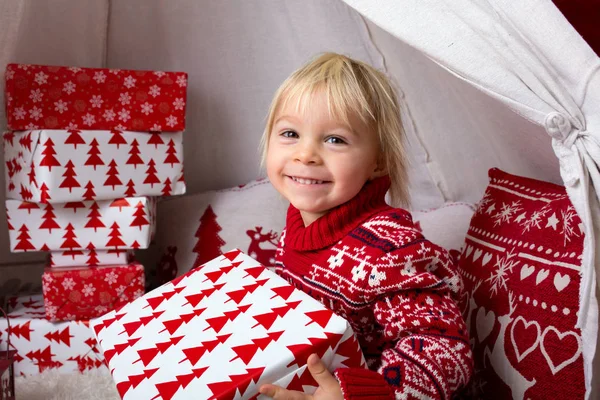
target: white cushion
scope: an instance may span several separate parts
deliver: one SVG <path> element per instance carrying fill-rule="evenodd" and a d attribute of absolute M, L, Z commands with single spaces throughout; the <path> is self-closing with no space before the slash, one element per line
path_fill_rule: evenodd
<path fill-rule="evenodd" d="M 289 203 L 277 192 L 267 179 L 260 179 L 238 187 L 217 191 L 211 191 L 198 194 L 166 198 L 158 206 L 156 249 L 159 253 L 158 280 L 164 282 L 182 274 L 230 249 L 237 248 L 252 256 L 265 265 L 272 265 L 279 236 L 285 225 L 286 214 Z M 467 203 L 448 203 L 439 208 L 413 212 L 413 218 L 428 239 L 449 250 L 459 250 L 463 243 L 475 206 Z"/>

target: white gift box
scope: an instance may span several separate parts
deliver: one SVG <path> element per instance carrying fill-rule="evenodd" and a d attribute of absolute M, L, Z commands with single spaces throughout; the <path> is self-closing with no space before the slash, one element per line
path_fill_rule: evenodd
<path fill-rule="evenodd" d="M 348 323 L 308 295 L 297 289 L 247 255 L 237 250 L 227 253 L 133 301 L 122 308 L 91 321 L 119 392 L 124 399 L 168 399 L 249 398 L 257 396 L 260 385 L 271 382 L 292 389 L 314 392 L 316 385 L 306 367 L 306 360 L 311 353 L 317 353 L 331 371 L 343 367 L 364 367 L 365 363 L 357 341 Z"/>
<path fill-rule="evenodd" d="M 42 203 L 60 203 L 84 200 L 104 200 L 124 197 L 177 195 L 185 193 L 185 184 L 183 180 L 183 157 L 182 132 L 168 132 L 153 134 L 143 132 L 119 131 L 34 130 L 4 133 L 4 149 L 6 198 Z"/>
<path fill-rule="evenodd" d="M 68 251 L 90 249 L 122 250 L 148 247 L 155 229 L 155 218 L 156 198 L 136 197 L 111 200 L 74 202 L 59 204 L 40 204 L 6 199 L 6 205 L 10 244 L 11 252 L 32 251 Z"/>
<path fill-rule="evenodd" d="M 87 250 L 61 251 L 50 252 L 49 267 L 56 267 L 95 266 L 120 265 L 125 265 L 130 263 L 133 259 L 133 251 L 129 250 Z"/>
<path fill-rule="evenodd" d="M 15 375 L 37 375 L 47 369 L 56 369 L 63 373 L 70 373 L 92 369 L 105 368 L 104 359 L 102 353 L 97 347 L 96 337 L 88 321 L 72 321 L 57 323 L 53 323 L 45 319 L 45 311 L 42 295 L 35 295 L 8 299 L 11 333 L 10 344 L 12 350 L 17 350 L 15 366 Z M 7 320 L 0 318 L 0 350 L 6 349 Z"/>

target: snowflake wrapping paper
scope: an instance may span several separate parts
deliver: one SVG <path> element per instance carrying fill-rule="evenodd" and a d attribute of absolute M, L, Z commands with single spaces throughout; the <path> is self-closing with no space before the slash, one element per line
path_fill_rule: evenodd
<path fill-rule="evenodd" d="M 62 373 L 68 374 L 73 372 L 106 368 L 102 353 L 97 346 L 96 338 L 89 322 L 85 320 L 56 323 L 51 322 L 46 319 L 42 295 L 12 297 L 8 300 L 11 329 L 10 347 L 17 351 L 15 367 L 15 374 L 23 376 L 37 375 L 47 369 L 56 369 Z M 7 323 L 5 319 L 0 319 L 0 349 L 5 350 L 7 342 Z"/>
<path fill-rule="evenodd" d="M 318 354 L 331 371 L 345 367 L 365 367 L 364 359 L 350 326 L 346 321 L 251 258 L 235 249 L 154 290 L 120 309 L 91 322 L 121 397 L 125 399 L 245 399 L 257 397 L 259 386 L 264 383 L 274 383 L 290 389 L 312 392 L 316 389 L 315 383 L 306 367 L 306 359 L 313 352 Z"/>
<path fill-rule="evenodd" d="M 89 267 L 111 265 L 122 265 L 127 264 L 133 261 L 133 251 L 116 250 L 98 250 L 93 249 L 89 250 L 80 250 L 56 252 L 50 252 L 49 261 L 49 267 L 62 267 L 85 266 Z"/>
<path fill-rule="evenodd" d="M 182 132 L 157 133 L 153 134 L 125 131 L 34 130 L 18 132 L 7 132 L 3 135 L 4 149 L 6 195 L 7 199 L 15 199 L 40 203 L 60 203 L 72 201 L 113 199 L 122 197 L 179 195 L 185 193 L 185 184 L 183 178 L 183 159 Z"/>
<path fill-rule="evenodd" d="M 112 200 L 72 202 L 60 204 L 42 204 L 12 200 L 6 200 L 6 206 L 9 234 L 11 252 L 36 251 L 69 251 L 98 249 L 119 250 L 147 248 L 151 241 L 155 228 L 156 199 L 151 197 L 135 197 Z"/>
<path fill-rule="evenodd" d="M 39 129 L 90 129 L 94 130 L 115 129 L 142 131 L 181 131 L 185 129 L 185 113 L 187 93 L 187 74 L 181 72 L 144 71 L 10 64 L 6 67 L 5 78 L 6 115 L 9 129 L 14 130 Z"/>
<path fill-rule="evenodd" d="M 144 294 L 144 268 L 139 262 L 126 265 L 98 267 L 47 268 L 42 275 L 42 283 L 46 316 L 47 320 L 58 321 L 95 318 L 116 309 Z"/>

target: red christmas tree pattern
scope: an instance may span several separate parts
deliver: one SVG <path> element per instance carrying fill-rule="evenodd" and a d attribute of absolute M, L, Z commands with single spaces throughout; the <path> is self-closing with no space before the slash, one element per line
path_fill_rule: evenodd
<path fill-rule="evenodd" d="M 65 229 L 66 233 L 63 237 L 65 239 L 63 243 L 61 244 L 60 248 L 63 249 L 68 249 L 72 250 L 81 247 L 77 241 L 76 240 L 76 235 L 74 231 L 75 230 L 72 224 L 70 222 Z"/>
<path fill-rule="evenodd" d="M 46 184 L 47 183 L 42 183 L 42 184 L 40 187 L 40 197 L 41 203 L 48 203 L 48 200 L 52 199 L 48 193 L 49 189 Z"/>
<path fill-rule="evenodd" d="M 171 181 L 169 177 L 167 177 L 164 183 L 165 186 L 164 187 L 162 191 L 162 195 L 165 196 L 170 196 L 171 194 L 172 189 L 171 188 Z"/>
<path fill-rule="evenodd" d="M 135 185 L 133 181 L 133 180 L 130 179 L 127 184 L 127 191 L 125 192 L 125 196 L 130 197 L 135 197 L 136 194 L 135 189 Z"/>
<path fill-rule="evenodd" d="M 20 144 L 22 148 L 27 149 L 30 153 L 31 149 L 31 145 L 32 143 L 31 136 L 31 132 L 30 132 L 20 138 L 19 143 Z"/>
<path fill-rule="evenodd" d="M 101 215 L 99 211 L 99 206 L 97 202 L 93 202 L 90 207 L 90 212 L 87 217 L 89 218 L 88 222 L 86 223 L 85 228 L 93 228 L 95 233 L 96 232 L 98 228 L 104 228 L 105 226 L 101 219 Z"/>
<path fill-rule="evenodd" d="M 153 184 L 157 184 L 161 182 L 160 181 L 157 176 L 156 173 L 157 171 L 155 167 L 155 163 L 153 159 L 150 159 L 146 173 L 147 174 L 146 178 L 143 183 L 146 184 L 150 184 L 153 189 Z"/>
<path fill-rule="evenodd" d="M 103 161 L 99 156 L 101 153 L 99 149 L 99 145 L 95 138 L 91 141 L 90 146 L 90 150 L 86 153 L 91 156 L 89 156 L 84 165 L 89 166 L 93 166 L 95 171 L 97 166 L 101 165 L 105 165 Z"/>
<path fill-rule="evenodd" d="M 70 133 L 69 137 L 65 140 L 64 144 L 72 144 L 76 150 L 78 144 L 85 144 L 85 142 L 81 136 L 80 133 L 82 132 L 79 130 L 74 129 L 66 131 Z"/>
<path fill-rule="evenodd" d="M 217 222 L 217 218 L 211 206 L 209 205 L 203 214 L 200 220 L 200 224 L 194 236 L 199 239 L 193 250 L 197 255 L 197 256 L 192 268 L 195 268 L 213 259 L 222 254 L 221 247 L 226 243 L 218 234 L 222 229 Z"/>
<path fill-rule="evenodd" d="M 116 250 L 117 248 L 126 246 L 126 244 L 121 238 L 121 234 L 119 230 L 120 228 L 119 226 L 116 222 L 110 227 L 111 231 L 109 235 L 110 239 L 109 240 L 106 244 L 106 247 L 114 247 Z"/>
<path fill-rule="evenodd" d="M 15 250 L 27 251 L 30 250 L 35 250 L 35 248 L 31 242 L 29 241 L 31 238 L 28 233 L 28 229 L 26 225 L 24 223 L 21 228 L 19 230 L 20 234 L 17 237 L 18 242 L 16 246 L 15 245 Z"/>
<path fill-rule="evenodd" d="M 64 257 L 71 256 L 72 260 L 75 260 L 75 257 L 79 255 L 83 255 L 83 252 L 80 250 L 67 250 L 62 253 Z"/>
<path fill-rule="evenodd" d="M 82 202 L 68 202 L 63 205 L 64 210 L 65 209 L 69 209 L 69 208 L 73 209 L 74 214 L 78 213 L 77 212 L 77 209 L 82 208 L 86 208 L 86 205 Z"/>
<path fill-rule="evenodd" d="M 49 137 L 44 144 L 45 148 L 41 153 L 43 156 L 41 160 L 39 165 L 44 167 L 48 167 L 50 172 L 53 166 L 60 166 L 60 164 L 54 156 L 56 153 L 54 149 L 54 144 Z"/>
<path fill-rule="evenodd" d="M 96 194 L 94 190 L 94 186 L 91 180 L 86 184 L 85 188 L 86 190 L 83 195 L 83 199 L 87 201 L 94 200 Z"/>
<path fill-rule="evenodd" d="M 14 230 L 14 227 L 11 225 L 10 220 L 10 216 L 8 212 L 8 210 L 9 209 L 5 208 L 6 214 L 6 216 L 8 228 L 9 232 L 10 230 Z"/>
<path fill-rule="evenodd" d="M 160 133 L 156 132 L 152 132 L 154 133 L 150 133 L 150 138 L 147 143 L 148 144 L 154 144 L 155 146 L 155 150 L 158 146 L 159 145 L 164 144 L 164 142 L 162 138 Z"/>
<path fill-rule="evenodd" d="M 40 208 L 38 204 L 37 203 L 29 202 L 21 202 L 21 203 L 18 207 L 18 209 L 23 210 L 27 210 L 28 214 L 31 214 L 31 210 L 34 209 L 38 209 Z"/>
<path fill-rule="evenodd" d="M 167 152 L 167 156 L 164 161 L 163 163 L 166 164 L 171 164 L 171 168 L 175 164 L 181 163 L 180 162 L 176 155 L 177 151 L 176 152 L 174 141 L 171 139 L 168 144 Z"/>
<path fill-rule="evenodd" d="M 135 170 L 137 167 L 137 165 L 142 165 L 143 161 L 139 155 L 140 154 L 139 145 L 136 139 L 134 139 L 131 144 L 131 148 L 129 152 L 130 156 L 127 161 L 126 164 L 131 165 L 133 165 Z"/>
<path fill-rule="evenodd" d="M 146 218 L 146 213 L 144 209 L 144 205 L 141 201 L 135 206 L 136 210 L 133 215 L 135 217 L 131 224 L 129 225 L 132 227 L 139 227 L 139 228 L 141 232 L 142 226 L 146 226 L 150 224 Z"/>
<path fill-rule="evenodd" d="M 112 186 L 113 191 L 117 185 L 122 185 L 122 183 L 118 177 L 118 173 L 116 161 L 115 163 L 114 158 L 109 165 L 109 169 L 107 172 L 107 176 L 108 176 L 105 182 L 104 181 L 104 186 Z"/>
<path fill-rule="evenodd" d="M 72 188 L 76 187 L 80 187 L 79 182 L 75 178 L 76 174 L 74 165 L 70 159 L 65 166 L 65 171 L 62 176 L 66 178 L 60 184 L 59 188 L 68 188 L 70 193 L 72 192 Z"/>
<path fill-rule="evenodd" d="M 88 246 L 87 245 L 88 254 L 88 258 L 86 262 L 86 265 L 91 266 L 97 266 L 99 261 L 97 257 L 97 254 L 94 245 L 90 242 Z"/>
<path fill-rule="evenodd" d="M 31 192 L 22 184 L 21 183 L 21 188 L 20 195 L 23 200 L 28 200 L 32 198 L 33 196 Z"/>
<path fill-rule="evenodd" d="M 117 149 L 118 149 L 121 144 L 127 144 L 127 142 L 124 138 L 122 134 L 122 131 L 114 129 L 111 129 L 110 131 L 112 135 L 111 138 L 108 143 L 116 145 Z"/>
<path fill-rule="evenodd" d="M 8 131 L 10 132 L 5 132 L 3 136 L 3 140 L 7 143 L 10 143 L 10 146 L 14 146 L 13 143 L 14 138 L 15 134 L 16 133 L 12 132 Z"/>
<path fill-rule="evenodd" d="M 131 207 L 130 203 L 124 198 L 120 198 L 113 201 L 112 201 L 109 207 L 118 207 L 120 212 L 121 212 L 124 207 Z"/>
<path fill-rule="evenodd" d="M 53 212 L 53 208 L 51 204 L 47 204 L 45 208 L 45 211 L 42 217 L 43 221 L 41 225 L 40 225 L 38 229 L 48 229 L 49 233 L 52 233 L 52 229 L 60 229 L 60 227 L 55 220 L 56 216 Z"/>
<path fill-rule="evenodd" d="M 30 165 L 29 171 L 28 173 L 29 181 L 30 185 L 33 185 L 33 187 L 37 187 L 37 184 L 35 176 L 35 168 L 33 160 Z"/>

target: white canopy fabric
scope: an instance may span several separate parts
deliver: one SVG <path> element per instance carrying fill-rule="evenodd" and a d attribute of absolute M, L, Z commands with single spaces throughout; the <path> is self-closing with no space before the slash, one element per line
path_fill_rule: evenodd
<path fill-rule="evenodd" d="M 598 314 L 597 291 L 600 263 L 600 59 L 549 0 L 514 1 L 510 0 L 391 0 L 373 2 L 368 0 L 343 0 L 374 23 L 416 49 L 455 75 L 502 102 L 521 116 L 543 127 L 551 138 L 554 151 L 560 162 L 560 172 L 570 198 L 583 222 L 585 235 L 578 325 L 582 330 L 584 365 L 586 380 L 586 398 L 590 396 L 592 388 L 592 370 L 598 335 Z"/>

